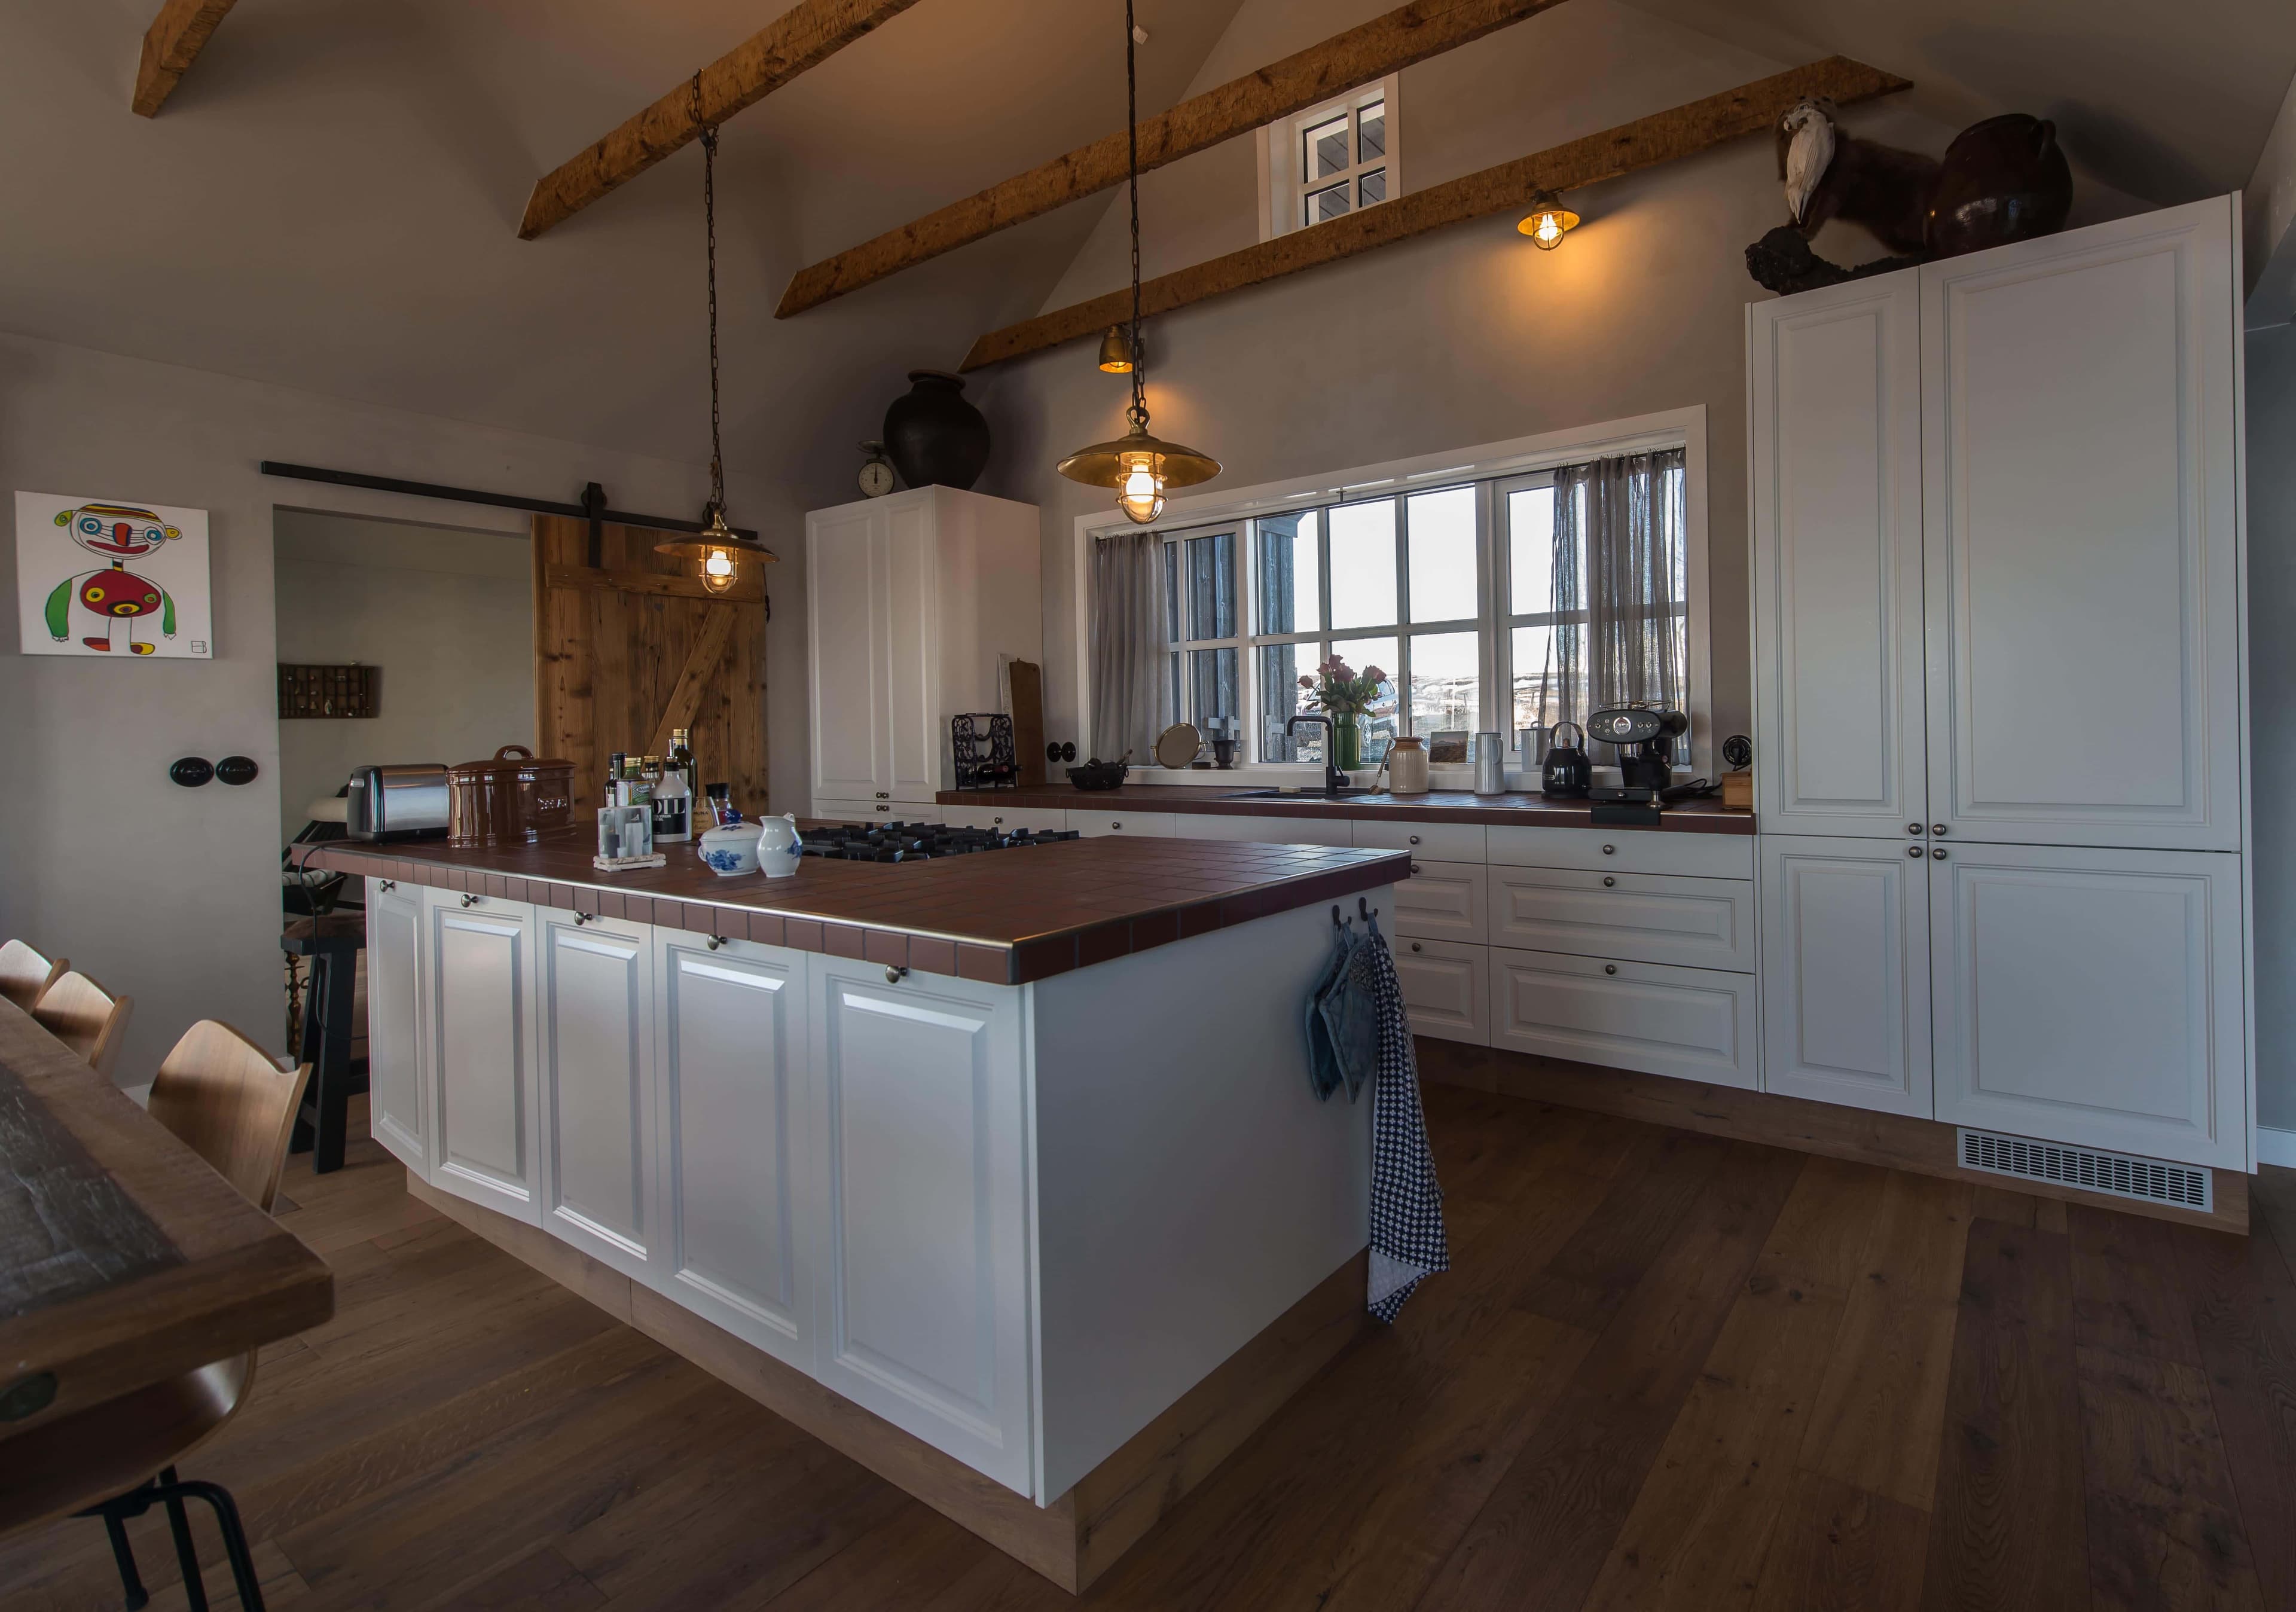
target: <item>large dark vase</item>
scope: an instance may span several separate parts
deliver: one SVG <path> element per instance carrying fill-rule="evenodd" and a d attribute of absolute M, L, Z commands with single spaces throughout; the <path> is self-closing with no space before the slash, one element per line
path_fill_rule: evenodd
<path fill-rule="evenodd" d="M 889 405 L 882 432 L 889 455 L 904 482 L 912 487 L 938 484 L 968 490 L 983 472 L 991 449 L 991 437 L 985 417 L 962 396 L 964 382 L 960 377 L 942 372 L 920 370 L 907 373 L 913 388 Z"/>
<path fill-rule="evenodd" d="M 1950 257 L 2058 232 L 2067 222 L 2072 198 L 2072 178 L 2052 122 L 2024 114 L 2009 114 L 1981 120 L 1963 130 L 1949 145 L 1931 197 L 1927 243 L 1932 257 Z"/>

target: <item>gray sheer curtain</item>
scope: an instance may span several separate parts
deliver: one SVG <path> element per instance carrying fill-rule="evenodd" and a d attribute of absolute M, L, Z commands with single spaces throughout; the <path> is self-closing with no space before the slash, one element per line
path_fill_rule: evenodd
<path fill-rule="evenodd" d="M 1152 757 L 1156 738 L 1172 723 L 1169 612 L 1162 541 L 1154 532 L 1121 532 L 1099 538 L 1093 550 L 1093 702 L 1091 745 L 1093 755 L 1113 761 L 1130 752 L 1136 763 L 1145 764 Z"/>
<path fill-rule="evenodd" d="M 1584 613 L 1584 626 L 1559 622 L 1550 636 L 1541 716 L 1550 691 L 1557 706 L 1550 720 L 1582 723 L 1590 710 L 1637 701 L 1681 709 L 1684 700 L 1685 601 L 1682 490 L 1685 451 L 1676 449 L 1618 457 L 1558 469 L 1554 480 L 1553 609 L 1561 616 Z"/>

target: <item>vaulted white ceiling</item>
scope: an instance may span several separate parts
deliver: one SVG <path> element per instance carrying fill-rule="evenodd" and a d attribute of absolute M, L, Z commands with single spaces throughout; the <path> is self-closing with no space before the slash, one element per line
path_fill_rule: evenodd
<path fill-rule="evenodd" d="M 158 119 L 127 110 L 139 39 L 159 0 L 0 0 L 0 328 L 453 417 L 693 461 L 706 455 L 699 150 L 691 148 L 531 244 L 512 233 L 533 179 L 758 28 L 783 0 L 240 0 Z M 838 490 L 906 367 L 952 365 L 979 331 L 1035 310 L 1060 280 L 1104 208 L 1087 201 L 784 323 L 770 311 L 794 268 L 1121 126 L 1121 0 L 919 0 L 919 4 L 727 125 L 718 180 L 729 457 L 813 489 Z M 1792 61 L 1839 51 L 1917 79 L 1915 104 L 1949 126 L 2005 109 L 2055 116 L 2081 168 L 2123 192 L 2164 204 L 2242 185 L 2296 66 L 2296 8 L 2276 0 L 1635 0 L 1641 8 L 1738 49 Z M 1242 6 L 1283 5 L 1316 22 L 1301 45 L 1395 0 L 1140 0 L 1144 111 L 1177 99 Z"/>

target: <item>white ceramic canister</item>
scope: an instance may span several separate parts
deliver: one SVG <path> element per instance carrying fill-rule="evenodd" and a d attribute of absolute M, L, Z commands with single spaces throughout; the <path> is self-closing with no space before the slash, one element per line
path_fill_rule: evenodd
<path fill-rule="evenodd" d="M 1428 793 L 1430 787 L 1429 760 L 1423 738 L 1416 736 L 1400 736 L 1391 741 L 1387 758 L 1390 791 L 1397 795 L 1416 795 Z"/>
<path fill-rule="evenodd" d="M 719 875 L 729 877 L 758 871 L 759 825 L 736 822 L 712 828 L 701 835 L 696 847 L 702 861 Z"/>

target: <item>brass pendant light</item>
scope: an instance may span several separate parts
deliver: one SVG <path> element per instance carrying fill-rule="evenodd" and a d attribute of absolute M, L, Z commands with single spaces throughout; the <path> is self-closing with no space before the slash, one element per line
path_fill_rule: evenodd
<path fill-rule="evenodd" d="M 1197 450 L 1159 439 L 1148 432 L 1149 413 L 1144 401 L 1144 361 L 1141 341 L 1141 294 L 1136 45 L 1132 0 L 1126 3 L 1131 258 L 1132 317 L 1128 328 L 1113 326 L 1101 342 L 1100 368 L 1131 375 L 1132 400 L 1127 415 L 1132 429 L 1122 438 L 1086 446 L 1062 460 L 1057 467 L 1062 475 L 1082 484 L 1116 489 L 1118 507 L 1136 524 L 1152 524 L 1163 514 L 1166 489 L 1201 484 L 1221 474 L 1220 463 Z M 1110 360 L 1122 360 L 1122 370 Z"/>
<path fill-rule="evenodd" d="M 705 507 L 703 526 L 696 535 L 668 539 L 655 545 L 655 553 L 701 561 L 701 580 L 709 593 L 721 594 L 729 591 L 740 577 L 743 563 L 775 563 L 779 557 L 760 543 L 732 530 L 726 519 L 720 438 L 720 413 L 714 209 L 714 163 L 718 147 L 718 127 L 702 119 L 700 75 L 697 71 L 693 83 L 693 116 L 704 152 L 711 426 L 711 495 Z"/>

